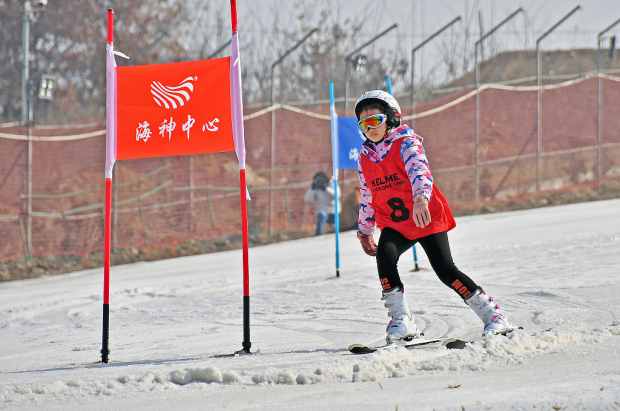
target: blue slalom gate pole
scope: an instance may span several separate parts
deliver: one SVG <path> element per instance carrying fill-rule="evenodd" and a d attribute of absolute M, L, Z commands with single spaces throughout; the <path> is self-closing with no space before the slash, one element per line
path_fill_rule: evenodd
<path fill-rule="evenodd" d="M 415 243 L 412 247 L 413 253 L 414 263 L 414 267 L 413 271 L 419 271 L 417 255 Z M 393 95 L 391 81 L 389 76 L 387 76 L 386 79 L 388 91 L 389 95 Z"/>
<path fill-rule="evenodd" d="M 420 269 L 418 266 L 418 253 L 416 253 L 415 248 L 415 243 L 411 248 L 413 251 L 413 262 L 414 266 L 413 271 L 420 271 Z M 392 94 L 392 81 L 390 80 L 390 76 L 386 76 L 385 80 L 388 85 L 388 93 Z"/>
<path fill-rule="evenodd" d="M 419 271 L 419 269 L 417 255 L 415 244 L 412 246 L 414 261 L 414 269 L 411 271 Z"/>
<path fill-rule="evenodd" d="M 339 252 L 339 212 L 338 205 L 339 201 L 338 190 L 338 127 L 335 108 L 333 82 L 330 82 L 330 101 L 331 123 L 332 156 L 333 164 L 333 172 L 335 209 L 335 247 L 336 269 L 336 277 L 339 277 L 339 267 L 340 263 Z"/>

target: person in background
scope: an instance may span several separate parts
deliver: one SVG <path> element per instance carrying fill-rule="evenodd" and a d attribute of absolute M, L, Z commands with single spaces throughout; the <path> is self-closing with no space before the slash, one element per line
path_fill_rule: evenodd
<path fill-rule="evenodd" d="M 333 224 L 335 220 L 335 197 L 334 182 L 322 171 L 318 171 L 314 176 L 311 184 L 304 196 L 304 200 L 309 204 L 315 204 L 316 224 L 316 228 L 315 235 L 319 235 L 323 234 L 324 227 L 326 223 Z M 340 189 L 338 189 L 338 197 L 341 195 Z"/>
<path fill-rule="evenodd" d="M 366 138 L 358 162 L 358 171 L 361 196 L 358 225 L 358 237 L 365 253 L 376 258 L 383 299 L 391 319 L 386 330 L 386 343 L 420 336 L 405 298 L 404 289 L 397 267 L 400 255 L 417 243 L 422 246 L 435 273 L 442 282 L 451 289 L 477 314 L 484 324 L 483 336 L 489 334 L 505 334 L 516 327 L 508 320 L 492 297 L 486 294 L 482 288 L 457 268 L 452 259 L 447 232 L 457 226 L 446 200 L 434 182 L 422 143 L 423 139 L 407 126 L 401 124 L 401 110 L 395 98 L 385 91 L 373 90 L 365 93 L 356 101 L 355 110 L 359 128 Z M 418 303 L 429 297 L 427 291 L 417 286 L 412 293 Z M 375 225 L 382 231 L 377 245 L 373 237 Z"/>

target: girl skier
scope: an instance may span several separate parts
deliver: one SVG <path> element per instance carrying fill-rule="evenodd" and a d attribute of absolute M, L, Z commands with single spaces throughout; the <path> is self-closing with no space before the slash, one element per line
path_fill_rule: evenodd
<path fill-rule="evenodd" d="M 401 113 L 398 103 L 390 94 L 380 90 L 364 92 L 355 104 L 355 111 L 359 128 L 366 137 L 358 163 L 360 190 L 361 197 L 357 235 L 366 254 L 376 256 L 379 278 L 383 289 L 382 296 L 391 319 L 386 330 L 388 343 L 405 338 L 414 338 L 420 335 L 407 304 L 397 266 L 400 255 L 417 243 L 422 246 L 434 271 L 442 282 L 456 292 L 484 323 L 484 334 L 504 334 L 516 328 L 500 310 L 498 305 L 475 282 L 456 267 L 451 256 L 447 232 L 456 225 L 447 201 L 434 183 L 422 144 L 423 139 L 405 125 L 400 125 Z M 373 235 L 375 224 L 381 231 L 378 246 L 374 240 Z"/>

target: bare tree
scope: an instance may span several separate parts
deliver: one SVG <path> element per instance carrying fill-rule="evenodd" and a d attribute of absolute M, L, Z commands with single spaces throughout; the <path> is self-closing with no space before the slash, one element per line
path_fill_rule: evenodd
<path fill-rule="evenodd" d="M 209 57 L 230 39 L 230 25 L 227 4 L 213 0 L 190 0 L 183 2 L 174 0 L 54 0 L 31 26 L 30 73 L 43 72 L 57 76 L 58 86 L 53 102 L 35 99 L 36 122 L 55 124 L 91 117 L 105 117 L 105 56 L 107 7 L 115 10 L 114 48 L 132 58 L 128 61 L 117 57 L 117 65 L 150 64 L 203 59 Z M 309 101 L 327 99 L 329 94 L 328 83 L 333 80 L 337 96 L 343 96 L 344 89 L 345 56 L 389 25 L 389 20 L 369 29 L 363 18 L 341 21 L 337 4 L 332 0 L 297 0 L 293 7 L 284 7 L 284 0 L 280 0 L 265 20 L 265 13 L 251 12 L 248 19 L 240 28 L 244 101 L 250 104 L 269 102 L 271 65 L 306 33 L 318 26 L 319 31 L 278 67 L 274 84 L 278 101 Z M 0 46 L 0 120 L 10 121 L 19 119 L 21 110 L 22 31 L 21 26 L 24 0 L 4 0 L 0 13 L 0 34 L 3 40 Z M 368 61 L 363 72 L 350 71 L 350 94 L 357 95 L 368 89 L 385 88 L 385 76 L 392 77 L 395 91 L 405 91 L 409 86 L 404 76 L 408 68 L 408 54 L 401 49 L 399 37 L 391 35 L 364 49 Z M 228 55 L 230 51 L 225 48 L 220 55 Z"/>
<path fill-rule="evenodd" d="M 345 56 L 378 33 L 366 30 L 367 24 L 363 24 L 364 19 L 340 21 L 338 9 L 332 0 L 324 0 L 318 3 L 308 0 L 297 0 L 294 8 L 297 12 L 284 31 L 278 29 L 278 21 L 274 18 L 272 25 L 272 37 L 268 40 L 273 44 L 269 60 L 253 66 L 259 71 L 264 70 L 268 72 L 274 61 L 301 38 L 305 34 L 317 26 L 320 30 L 306 42 L 279 66 L 275 84 L 276 95 L 279 101 L 307 101 L 326 100 L 329 96 L 328 82 L 334 82 L 335 94 L 339 97 L 344 95 Z M 363 71 L 357 72 L 350 70 L 350 94 L 360 94 L 367 89 L 386 88 L 386 76 L 391 76 L 397 79 L 403 78 L 408 68 L 406 55 L 401 49 L 393 47 L 393 41 L 386 47 L 386 39 L 363 50 L 368 59 Z M 262 91 L 256 92 L 254 102 L 265 101 L 270 85 L 269 81 L 264 81 Z M 396 87 L 406 87 L 405 83 L 398 80 L 394 82 Z"/>
<path fill-rule="evenodd" d="M 172 31 L 186 23 L 187 15 L 176 1 L 138 0 L 53 0 L 30 26 L 30 74 L 42 71 L 57 76 L 58 86 L 52 102 L 35 99 L 33 103 L 39 121 L 58 123 L 77 120 L 86 117 L 103 117 L 105 113 L 105 51 L 107 27 L 106 16 L 108 7 L 115 9 L 114 37 L 115 48 L 130 56 L 138 54 L 158 38 L 162 38 L 161 47 L 154 47 L 141 57 L 140 64 L 180 60 L 187 49 L 175 36 L 160 37 L 165 30 Z M 6 120 L 17 120 L 21 111 L 21 82 L 23 62 L 22 33 L 23 0 L 5 0 L 0 10 L 0 35 L 3 40 L 0 46 L 0 65 L 2 72 L 0 83 L 0 115 Z M 69 45 L 71 50 L 62 54 Z M 128 63 L 120 60 L 119 65 Z"/>

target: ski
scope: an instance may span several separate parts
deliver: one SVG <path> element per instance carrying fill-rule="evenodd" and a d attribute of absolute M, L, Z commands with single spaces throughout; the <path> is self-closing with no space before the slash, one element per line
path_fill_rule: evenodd
<path fill-rule="evenodd" d="M 397 347 L 404 347 L 408 349 L 412 349 L 418 347 L 433 344 L 440 344 L 449 349 L 464 349 L 468 341 L 452 338 L 445 338 L 425 339 L 414 339 L 407 341 L 399 341 L 394 343 L 377 346 L 369 346 L 362 344 L 353 344 L 348 347 L 348 349 L 351 353 L 358 354 L 366 354 L 375 352 L 382 349 Z"/>

